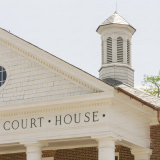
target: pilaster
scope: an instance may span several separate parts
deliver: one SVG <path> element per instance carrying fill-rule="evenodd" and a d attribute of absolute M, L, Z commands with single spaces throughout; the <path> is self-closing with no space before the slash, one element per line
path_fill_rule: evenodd
<path fill-rule="evenodd" d="M 141 148 L 143 149 L 139 148 L 141 149 L 132 149 L 131 152 L 134 156 L 135 158 L 133 159 L 138 160 L 150 160 L 150 156 L 152 155 L 152 150 L 148 148 Z"/>

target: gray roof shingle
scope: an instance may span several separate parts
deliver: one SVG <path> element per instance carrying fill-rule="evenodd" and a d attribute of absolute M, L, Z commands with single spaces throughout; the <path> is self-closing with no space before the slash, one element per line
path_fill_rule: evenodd
<path fill-rule="evenodd" d="M 108 79 L 105 79 L 102 81 L 113 87 L 116 89 L 121 90 L 119 91 L 124 91 L 124 93 L 128 93 L 128 94 L 133 96 L 136 99 L 141 101 L 147 105 L 149 105 L 155 107 L 154 109 L 158 108 L 157 109 L 157 111 L 160 107 L 160 98 L 158 98 L 142 91 L 130 86 L 130 85 L 124 83 L 117 80 L 110 78 L 106 78 Z"/>

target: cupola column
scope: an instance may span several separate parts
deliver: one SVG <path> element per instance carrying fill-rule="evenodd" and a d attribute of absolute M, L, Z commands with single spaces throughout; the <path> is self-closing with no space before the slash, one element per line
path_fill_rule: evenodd
<path fill-rule="evenodd" d="M 127 64 L 127 38 L 125 37 L 123 37 L 123 63 L 126 64 Z"/>
<path fill-rule="evenodd" d="M 132 66 L 132 44 L 130 39 L 130 51 L 129 49 L 130 53 L 130 66 Z"/>
<path fill-rule="evenodd" d="M 112 58 L 113 63 L 116 63 L 117 61 L 117 37 L 115 36 L 113 36 L 112 50 L 113 51 Z"/>
<path fill-rule="evenodd" d="M 108 63 L 107 62 L 107 41 L 104 37 L 103 43 L 104 47 L 103 45 L 104 49 L 103 48 L 104 51 L 104 64 Z"/>

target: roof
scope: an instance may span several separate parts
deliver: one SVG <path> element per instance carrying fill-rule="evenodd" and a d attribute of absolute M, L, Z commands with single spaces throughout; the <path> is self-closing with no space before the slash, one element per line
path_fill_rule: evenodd
<path fill-rule="evenodd" d="M 121 24 L 130 25 L 127 21 L 116 12 L 112 15 L 102 23 L 102 25 L 111 24 Z"/>
<path fill-rule="evenodd" d="M 156 110 L 159 110 L 160 108 L 160 98 L 158 98 L 142 91 L 130 86 L 131 85 L 126 84 L 122 82 L 111 78 L 108 78 L 103 80 L 106 84 L 110 85 L 116 89 L 130 96 L 135 99 L 152 108 Z"/>
<path fill-rule="evenodd" d="M 114 24 L 127 25 L 131 27 L 135 30 L 137 30 L 129 24 L 126 20 L 115 11 L 113 15 L 112 15 L 101 24 L 97 29 L 98 32 L 99 27 L 102 26 L 112 24 Z"/>

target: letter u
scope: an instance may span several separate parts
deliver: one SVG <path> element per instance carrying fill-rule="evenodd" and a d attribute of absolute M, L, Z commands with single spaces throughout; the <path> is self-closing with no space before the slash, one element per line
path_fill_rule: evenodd
<path fill-rule="evenodd" d="M 26 129 L 27 127 L 27 118 L 26 120 L 26 124 L 25 128 L 24 128 L 23 123 L 23 118 L 22 120 L 22 128 L 24 129 Z"/>
<path fill-rule="evenodd" d="M 80 117 L 81 113 L 79 113 L 79 121 L 77 122 L 77 117 L 76 119 L 77 115 L 76 113 L 75 115 L 75 123 L 81 123 L 80 122 Z"/>

